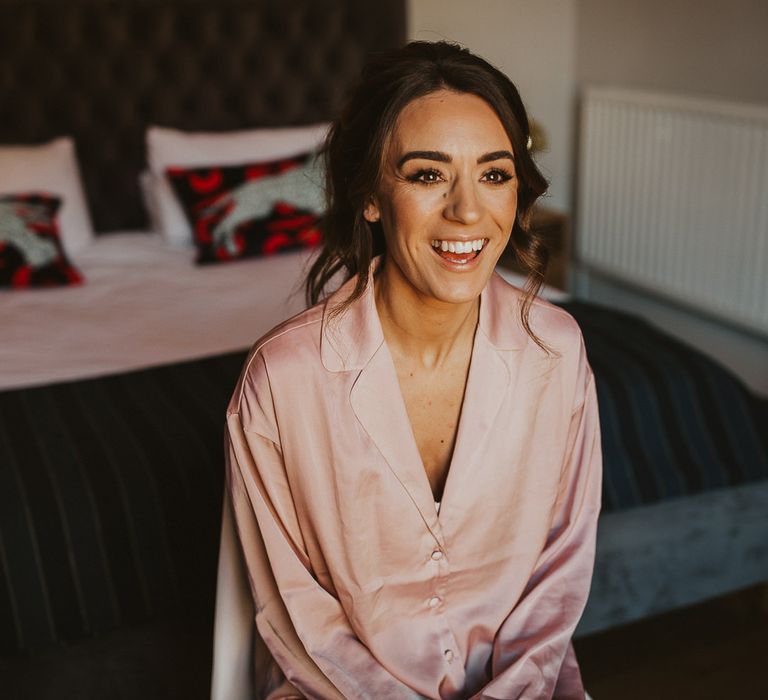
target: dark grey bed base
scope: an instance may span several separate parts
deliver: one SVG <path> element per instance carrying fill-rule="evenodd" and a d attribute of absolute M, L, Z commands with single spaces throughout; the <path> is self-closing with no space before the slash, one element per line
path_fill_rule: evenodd
<path fill-rule="evenodd" d="M 704 492 L 682 498 L 604 514 L 600 519 L 595 569 L 589 601 L 576 633 L 581 636 L 695 603 L 768 580 L 768 480 L 726 489 Z"/>

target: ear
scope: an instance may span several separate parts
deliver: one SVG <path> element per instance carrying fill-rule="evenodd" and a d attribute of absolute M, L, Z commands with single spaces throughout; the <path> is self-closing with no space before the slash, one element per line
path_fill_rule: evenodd
<path fill-rule="evenodd" d="M 371 196 L 365 206 L 363 214 L 366 221 L 372 223 L 380 221 L 381 216 L 379 208 L 375 198 L 375 196 Z"/>

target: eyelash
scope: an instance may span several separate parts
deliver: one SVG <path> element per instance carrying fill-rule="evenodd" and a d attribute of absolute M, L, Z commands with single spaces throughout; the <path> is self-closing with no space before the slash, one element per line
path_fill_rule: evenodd
<path fill-rule="evenodd" d="M 421 179 L 427 176 L 434 176 L 441 177 L 441 173 L 437 170 L 432 168 L 425 168 L 419 170 L 405 178 L 409 181 L 429 186 L 438 184 L 441 180 L 427 180 Z M 501 177 L 497 180 L 488 180 L 489 183 L 495 185 L 501 185 L 511 180 L 514 176 L 508 171 L 502 168 L 495 167 L 483 174 L 483 177 L 493 174 Z"/>
<path fill-rule="evenodd" d="M 422 179 L 425 176 L 429 175 L 440 176 L 440 173 L 434 169 L 421 169 L 405 177 L 410 182 L 418 183 L 426 185 L 438 184 L 438 180 L 427 181 Z"/>
<path fill-rule="evenodd" d="M 506 169 L 497 167 L 490 170 L 485 173 L 484 177 L 492 173 L 500 176 L 500 179 L 494 182 L 489 180 L 492 184 L 496 184 L 501 185 L 510 180 L 514 177 L 512 173 Z"/>

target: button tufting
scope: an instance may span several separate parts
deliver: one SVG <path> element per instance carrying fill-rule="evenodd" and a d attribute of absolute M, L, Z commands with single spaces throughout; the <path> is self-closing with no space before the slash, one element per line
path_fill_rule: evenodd
<path fill-rule="evenodd" d="M 433 596 L 435 597 L 430 598 L 428 602 L 429 607 L 433 608 L 437 606 L 441 601 L 441 599 L 437 596 Z"/>
<path fill-rule="evenodd" d="M 78 159 L 97 231 L 146 227 L 137 182 L 144 155 L 142 145 L 148 123 L 194 131 L 218 131 L 270 125 L 296 125 L 328 120 L 337 113 L 351 84 L 355 83 L 366 56 L 402 42 L 401 12 L 386 11 L 395 2 L 285 3 L 268 10 L 269 3 L 247 3 L 231 0 L 222 3 L 152 2 L 76 2 L 38 3 L 15 0 L 0 3 L 0 143 L 42 142 L 63 132 L 72 135 L 78 144 Z"/>
<path fill-rule="evenodd" d="M 431 559 L 435 561 L 442 559 L 443 555 L 442 551 L 438 550 L 434 550 L 431 555 Z"/>

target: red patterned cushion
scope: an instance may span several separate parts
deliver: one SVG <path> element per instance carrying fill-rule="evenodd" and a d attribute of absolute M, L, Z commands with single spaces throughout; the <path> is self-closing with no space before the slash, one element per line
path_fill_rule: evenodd
<path fill-rule="evenodd" d="M 80 284 L 84 278 L 68 261 L 60 241 L 58 222 L 56 215 L 61 203 L 61 199 L 42 193 L 25 193 L 0 196 L 0 287 L 41 287 Z"/>
<path fill-rule="evenodd" d="M 180 200 L 192 227 L 198 252 L 197 263 L 207 263 L 265 255 L 317 245 L 321 240 L 320 227 L 324 205 L 322 183 L 323 175 L 319 160 L 312 153 L 263 163 L 209 168 L 169 168 L 166 172 Z"/>

